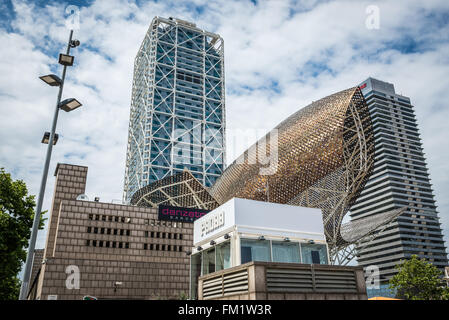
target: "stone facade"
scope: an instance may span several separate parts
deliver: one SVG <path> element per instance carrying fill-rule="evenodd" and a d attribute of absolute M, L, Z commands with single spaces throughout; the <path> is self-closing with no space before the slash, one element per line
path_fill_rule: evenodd
<path fill-rule="evenodd" d="M 42 249 L 36 249 L 35 251 L 34 249 L 33 263 L 30 280 L 31 280 L 32 283 L 35 279 L 39 271 L 43 260 L 44 250 Z"/>
<path fill-rule="evenodd" d="M 56 183 L 47 237 L 47 241 L 39 278 L 31 292 L 30 299 L 80 299 L 84 296 L 88 295 L 103 299 L 175 299 L 188 292 L 189 282 L 189 258 L 186 253 L 193 243 L 193 224 L 189 223 L 162 221 L 158 220 L 158 209 L 91 201 L 76 200 L 77 196 L 85 192 L 87 173 L 87 167 L 64 164 L 58 164 L 55 174 Z"/>

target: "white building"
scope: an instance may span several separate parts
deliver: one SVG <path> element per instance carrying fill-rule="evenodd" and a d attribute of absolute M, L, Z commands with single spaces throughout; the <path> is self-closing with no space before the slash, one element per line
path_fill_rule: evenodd
<path fill-rule="evenodd" d="M 236 198 L 234 198 L 194 222 L 194 245 L 191 258 L 191 290 L 196 290 L 197 280 L 199 276 L 240 265 L 252 261 L 258 261 L 313 264 L 328 264 L 328 250 L 325 238 L 321 209 L 301 207 Z"/>

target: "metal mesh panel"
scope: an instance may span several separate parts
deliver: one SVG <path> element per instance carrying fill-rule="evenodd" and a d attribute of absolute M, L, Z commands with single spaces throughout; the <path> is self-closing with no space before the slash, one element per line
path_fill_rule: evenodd
<path fill-rule="evenodd" d="M 186 171 L 172 176 L 167 177 L 140 189 L 135 193 L 131 199 L 131 204 L 140 206 L 157 208 L 160 205 L 169 205 L 188 208 L 192 207 L 200 209 L 207 209 L 211 210 L 219 206 L 218 204 L 214 199 L 197 179 L 187 170 Z"/>
<path fill-rule="evenodd" d="M 326 237 L 332 252 L 342 245 L 348 244 L 340 235 L 340 226 L 343 218 L 363 188 L 373 168 L 374 148 L 373 133 L 368 109 L 359 88 L 352 88 L 334 94 L 317 101 L 293 114 L 231 164 L 212 187 L 210 193 L 219 203 L 223 203 L 234 197 L 288 204 L 322 209 Z M 278 164 L 272 175 L 261 175 L 260 171 L 265 165 L 258 160 L 259 155 L 257 146 L 266 142 L 268 152 L 278 150 Z M 270 141 L 273 136 L 277 136 L 277 141 Z"/>

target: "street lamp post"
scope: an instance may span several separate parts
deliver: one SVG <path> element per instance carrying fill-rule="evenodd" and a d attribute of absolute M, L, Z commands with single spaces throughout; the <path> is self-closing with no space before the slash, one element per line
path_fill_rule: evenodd
<path fill-rule="evenodd" d="M 31 237 L 29 244 L 22 284 L 19 299 L 22 300 L 26 300 L 28 295 L 31 272 L 34 254 L 35 245 L 39 226 L 42 207 L 49 167 L 53 145 L 54 145 L 55 133 L 59 111 L 60 108 L 68 112 L 82 105 L 75 99 L 66 99 L 62 105 L 61 100 L 63 89 L 67 66 L 73 65 L 74 57 L 69 55 L 70 49 L 75 47 L 80 44 L 78 40 L 72 40 L 73 30 L 70 30 L 70 34 L 66 54 L 59 54 L 59 63 L 63 65 L 62 79 L 54 75 L 50 75 L 39 77 L 45 82 L 51 86 L 59 86 L 59 91 L 50 134 L 44 167 L 37 204 L 36 211 L 33 222 Z M 76 107 L 72 107 L 68 106 L 69 102 L 73 104 L 73 100 L 77 102 Z"/>

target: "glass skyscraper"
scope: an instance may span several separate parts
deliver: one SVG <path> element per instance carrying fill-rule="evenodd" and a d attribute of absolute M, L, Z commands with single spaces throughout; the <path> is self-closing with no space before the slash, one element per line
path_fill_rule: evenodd
<path fill-rule="evenodd" d="M 375 142 L 375 160 L 373 172 L 364 189 L 351 209 L 351 219 L 374 215 L 390 210 L 407 206 L 406 211 L 377 234 L 373 240 L 361 244 L 356 247 L 358 264 L 364 267 L 374 265 L 379 268 L 381 284 L 386 284 L 391 277 L 396 273 L 395 268 L 402 260 L 410 258 L 414 254 L 429 261 L 442 270 L 448 263 L 443 237 L 431 184 L 413 106 L 408 97 L 396 94 L 393 84 L 370 78 L 359 85 L 366 100 L 372 120 Z"/>
<path fill-rule="evenodd" d="M 178 19 L 155 17 L 151 24 L 135 59 L 129 129 L 124 190 L 124 201 L 128 203 L 133 194 L 142 187 L 170 175 L 175 174 L 187 169 L 206 187 L 211 186 L 223 171 L 225 163 L 225 135 L 224 74 L 223 39 L 218 35 L 197 28 L 195 24 Z"/>

